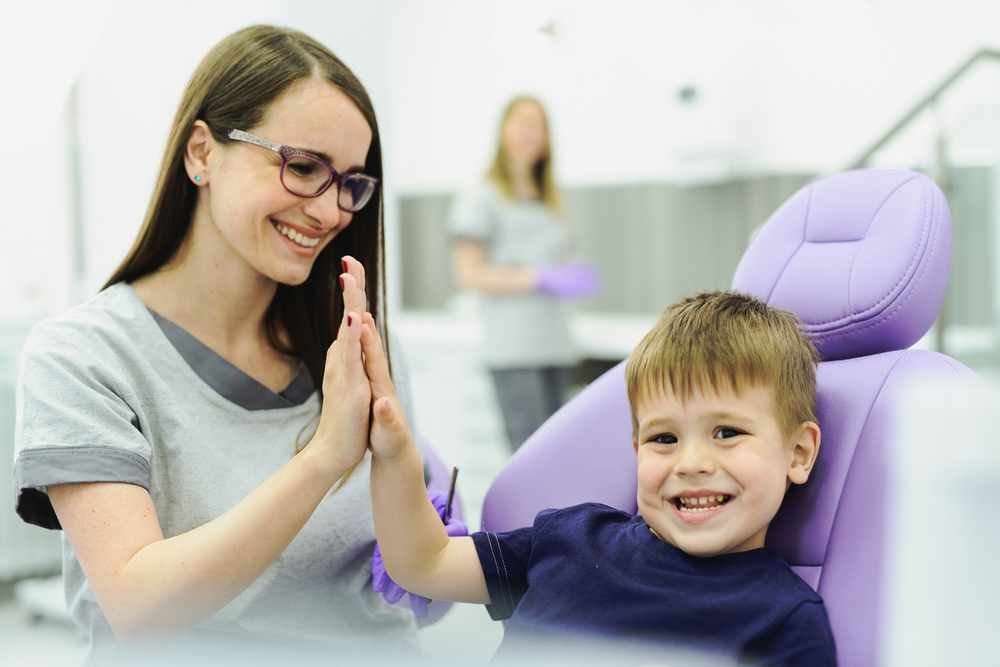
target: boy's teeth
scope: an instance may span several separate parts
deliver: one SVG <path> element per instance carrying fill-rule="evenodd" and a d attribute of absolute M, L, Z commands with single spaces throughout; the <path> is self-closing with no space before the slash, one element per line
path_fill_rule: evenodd
<path fill-rule="evenodd" d="M 695 498 L 696 497 L 679 497 L 680 505 L 679 509 L 686 511 L 703 511 L 717 508 L 724 504 L 726 497 L 725 495 L 712 495 Z"/>

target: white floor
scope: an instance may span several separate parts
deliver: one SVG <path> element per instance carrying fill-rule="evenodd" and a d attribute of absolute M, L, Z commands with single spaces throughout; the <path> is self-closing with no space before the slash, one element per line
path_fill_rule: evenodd
<path fill-rule="evenodd" d="M 509 454 L 488 376 L 474 353 L 477 332 L 471 318 L 459 317 L 443 322 L 441 317 L 410 313 L 395 322 L 410 371 L 416 410 L 416 429 L 435 449 L 447 465 L 457 465 L 460 470 L 458 486 L 465 520 L 472 531 L 478 529 L 480 508 L 491 481 L 503 465 Z M 38 667 L 62 667 L 78 664 L 86 651 L 85 641 L 76 628 L 50 614 L 39 619 L 12 599 L 0 599 L 0 666 L 29 664 Z M 447 615 L 436 624 L 421 630 L 422 643 L 430 663 L 441 665 L 482 665 L 487 663 L 502 638 L 502 625 L 490 620 L 484 608 L 470 605 L 454 605 Z M 986 369 L 981 373 L 1000 389 L 1000 373 Z M 616 346 L 627 350 L 635 343 L 630 332 Z"/>

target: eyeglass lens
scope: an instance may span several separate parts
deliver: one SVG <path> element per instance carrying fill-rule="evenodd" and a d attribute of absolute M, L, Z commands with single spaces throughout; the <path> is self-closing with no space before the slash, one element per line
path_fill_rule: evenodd
<path fill-rule="evenodd" d="M 321 162 L 306 156 L 297 155 L 289 158 L 282 172 L 282 182 L 289 191 L 297 195 L 309 197 L 323 191 L 334 180 L 334 175 L 326 165 Z M 342 176 L 339 186 L 338 201 L 339 207 L 346 211 L 355 212 L 361 209 L 369 200 L 374 190 L 374 182 L 355 174 L 347 174 Z"/>

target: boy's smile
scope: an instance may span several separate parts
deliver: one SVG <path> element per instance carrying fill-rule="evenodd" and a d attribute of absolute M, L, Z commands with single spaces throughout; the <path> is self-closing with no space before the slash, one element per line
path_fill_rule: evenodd
<path fill-rule="evenodd" d="M 648 525 L 661 539 L 694 556 L 711 556 L 763 547 L 767 527 L 780 506 L 789 482 L 803 483 L 807 478 L 819 444 L 819 428 L 811 422 L 803 423 L 791 437 L 784 437 L 774 415 L 770 390 L 764 387 L 750 387 L 740 397 L 725 389 L 722 394 L 698 392 L 683 402 L 668 387 L 648 394 L 637 406 L 638 432 L 634 445 L 638 462 L 638 508 Z"/>

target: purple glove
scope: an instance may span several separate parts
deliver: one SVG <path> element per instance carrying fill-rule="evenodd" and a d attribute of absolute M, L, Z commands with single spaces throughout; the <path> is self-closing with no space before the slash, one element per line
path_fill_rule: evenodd
<path fill-rule="evenodd" d="M 583 261 L 574 261 L 568 263 L 542 268 L 536 273 L 536 288 L 540 291 L 564 300 L 571 300 L 584 298 L 599 293 L 603 288 L 601 277 L 591 263 Z"/>
<path fill-rule="evenodd" d="M 373 589 L 377 592 L 381 592 L 388 603 L 395 604 L 408 592 L 410 598 L 410 605 L 417 618 L 425 618 L 428 614 L 428 599 L 406 591 L 393 582 L 385 570 L 380 550 L 377 543 L 373 555 L 372 569 L 373 581 Z M 466 525 L 460 520 L 451 517 L 444 525 L 449 536 L 465 536 L 469 534 Z M 447 499 L 445 494 L 437 490 L 429 491 L 429 496 L 439 516 L 443 517 L 446 509 Z"/>

